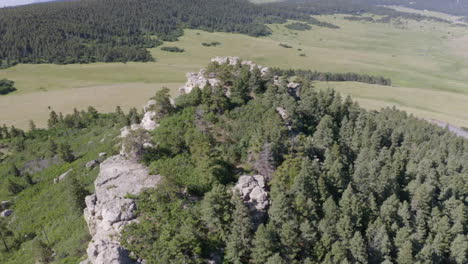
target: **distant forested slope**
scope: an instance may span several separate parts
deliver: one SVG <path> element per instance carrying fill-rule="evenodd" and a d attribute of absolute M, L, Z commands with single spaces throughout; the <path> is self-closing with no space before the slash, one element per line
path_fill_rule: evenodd
<path fill-rule="evenodd" d="M 108 62 L 133 61 L 149 61 L 153 59 L 146 49 L 160 45 L 160 40 L 175 40 L 183 34 L 182 28 L 194 28 L 212 31 L 234 32 L 257 36 L 269 35 L 271 30 L 264 23 L 285 22 L 288 18 L 319 24 L 316 20 L 307 15 L 292 9 L 283 9 L 277 6 L 259 6 L 244 0 L 127 0 L 82 0 L 80 1 L 69 1 L 0 9 L 0 66 L 5 67 L 17 63 L 83 63 L 99 61 Z M 323 26 L 332 26 L 324 22 Z"/>

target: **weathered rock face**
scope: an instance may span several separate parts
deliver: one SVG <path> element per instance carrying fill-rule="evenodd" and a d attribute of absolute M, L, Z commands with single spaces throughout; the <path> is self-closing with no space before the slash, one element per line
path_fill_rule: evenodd
<path fill-rule="evenodd" d="M 238 191 L 251 212 L 251 214 L 255 223 L 260 223 L 263 219 L 266 213 L 267 209 L 269 205 L 269 197 L 267 192 L 266 187 L 265 177 L 261 175 L 249 176 L 251 175 L 245 175 L 240 177 L 234 189 Z"/>
<path fill-rule="evenodd" d="M 160 175 L 150 175 L 148 169 L 144 166 L 134 161 L 128 160 L 121 156 L 117 155 L 109 158 L 100 165 L 100 173 L 98 177 L 95 181 L 95 194 L 86 197 L 86 208 L 84 211 L 85 218 L 92 236 L 93 237 L 87 249 L 88 261 L 82 263 L 103 264 L 122 264 L 133 263 L 129 257 L 129 252 L 122 247 L 119 242 L 120 237 L 120 233 L 125 226 L 135 220 L 134 210 L 136 209 L 136 205 L 132 199 L 124 198 L 129 194 L 136 195 L 146 188 L 155 187 L 160 180 Z"/>

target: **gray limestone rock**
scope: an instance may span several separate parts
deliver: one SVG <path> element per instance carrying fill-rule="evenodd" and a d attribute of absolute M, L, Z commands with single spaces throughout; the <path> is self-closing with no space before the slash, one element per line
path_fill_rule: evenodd
<path fill-rule="evenodd" d="M 160 180 L 160 175 L 150 175 L 148 169 L 135 161 L 125 159 L 124 157 L 119 155 L 108 158 L 100 166 L 100 173 L 95 182 L 96 193 L 85 198 L 86 206 L 84 214 L 92 239 L 87 250 L 89 263 L 94 264 L 122 264 L 133 263 L 129 257 L 129 252 L 119 244 L 120 233 L 125 226 L 134 221 L 136 217 L 134 213 L 136 205 L 132 199 L 126 198 L 130 195 L 137 195 L 146 188 L 152 188 L 156 186 Z"/>

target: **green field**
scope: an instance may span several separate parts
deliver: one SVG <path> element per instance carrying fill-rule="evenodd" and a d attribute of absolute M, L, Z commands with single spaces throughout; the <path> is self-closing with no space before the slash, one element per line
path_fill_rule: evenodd
<path fill-rule="evenodd" d="M 468 29 L 443 23 L 406 21 L 396 24 L 387 24 L 363 22 L 351 22 L 344 19 L 342 15 L 316 17 L 320 19 L 339 25 L 340 29 L 314 27 L 309 31 L 292 31 L 281 25 L 270 25 L 274 33 L 270 37 L 255 38 L 237 34 L 223 33 L 211 33 L 195 30 L 186 30 L 184 36 L 177 42 L 164 44 L 168 46 L 176 46 L 186 49 L 184 53 L 163 52 L 158 48 L 151 50 L 157 61 L 150 63 L 123 63 L 76 65 L 20 65 L 0 71 L 0 78 L 7 78 L 15 81 L 19 90 L 11 95 L 0 97 L 0 123 L 25 127 L 29 119 L 33 119 L 40 125 L 44 125 L 50 106 L 57 111 L 68 113 L 75 107 L 80 109 L 92 105 L 101 111 L 112 111 L 118 104 L 127 109 L 132 106 L 141 107 L 150 95 L 160 87 L 168 86 L 176 93 L 177 88 L 185 81 L 185 72 L 196 71 L 208 63 L 210 58 L 216 56 L 237 56 L 254 61 L 261 65 L 285 68 L 297 68 L 336 72 L 354 72 L 381 75 L 391 78 L 395 87 L 379 87 L 353 83 L 334 84 L 337 89 L 360 100 L 363 106 L 375 109 L 382 106 L 395 105 L 424 118 L 440 119 L 457 125 L 468 126 L 468 117 L 464 113 L 468 100 Z M 222 44 L 216 47 L 204 47 L 200 43 L 218 41 Z M 278 43 L 286 43 L 294 48 L 288 49 L 280 47 Z M 305 53 L 307 57 L 300 57 L 299 53 Z"/>

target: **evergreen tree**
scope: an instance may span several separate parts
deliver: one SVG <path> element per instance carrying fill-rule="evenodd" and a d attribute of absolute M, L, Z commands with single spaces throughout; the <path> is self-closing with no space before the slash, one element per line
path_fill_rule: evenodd
<path fill-rule="evenodd" d="M 468 241 L 466 237 L 466 235 L 458 234 L 451 244 L 450 251 L 450 255 L 452 260 L 456 262 L 458 264 L 467 263 L 468 259 L 468 251 L 467 253 L 468 245 Z"/>
<path fill-rule="evenodd" d="M 157 94 L 151 99 L 154 99 L 156 103 L 152 106 L 150 110 L 152 110 L 156 112 L 156 119 L 159 120 L 163 118 L 165 116 L 173 112 L 174 108 L 170 100 L 170 96 L 169 94 L 170 90 L 165 87 L 155 93 Z"/>
<path fill-rule="evenodd" d="M 360 232 L 355 232 L 353 237 L 352 238 L 349 243 L 349 249 L 355 262 L 365 264 L 363 263 L 368 263 L 368 259 L 367 248 L 364 240 Z"/>
<path fill-rule="evenodd" d="M 233 206 L 230 200 L 230 195 L 228 191 L 225 186 L 219 185 L 215 185 L 210 192 L 206 193 L 203 201 L 201 205 L 201 212 L 202 218 L 206 224 L 208 229 L 212 232 L 219 234 L 221 240 L 225 240 L 227 237 L 232 219 L 232 215 L 234 210 Z"/>
<path fill-rule="evenodd" d="M 269 258 L 273 257 L 278 250 L 278 240 L 277 235 L 274 229 L 273 225 L 269 224 L 265 225 L 261 224 L 258 228 L 253 241 L 252 256 L 252 261 L 256 264 L 260 264 L 267 263 Z"/>
<path fill-rule="evenodd" d="M 251 250 L 252 238 L 252 223 L 250 219 L 249 212 L 247 208 L 241 199 L 236 193 L 233 198 L 235 207 L 233 214 L 233 219 L 231 225 L 231 230 L 229 235 L 226 241 L 225 260 L 229 263 L 238 264 L 243 263 L 247 263 L 250 256 Z"/>
<path fill-rule="evenodd" d="M 56 112 L 55 111 L 51 111 L 49 116 L 48 123 L 48 128 L 50 129 L 56 126 L 59 122 L 59 118 Z"/>
<path fill-rule="evenodd" d="M 74 161 L 75 159 L 75 157 L 73 153 L 70 145 L 66 143 L 60 143 L 58 146 L 57 152 L 60 158 L 64 161 L 69 163 Z"/>

